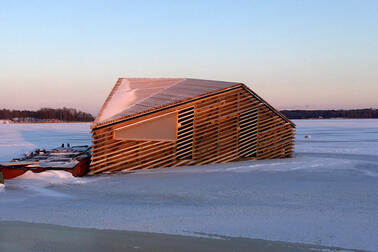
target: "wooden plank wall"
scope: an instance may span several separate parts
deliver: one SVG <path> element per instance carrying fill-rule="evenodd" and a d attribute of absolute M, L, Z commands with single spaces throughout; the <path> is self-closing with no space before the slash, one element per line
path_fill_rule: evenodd
<path fill-rule="evenodd" d="M 293 151 L 294 127 L 278 116 L 263 104 L 250 95 L 244 88 L 239 88 L 215 95 L 139 118 L 98 129 L 93 129 L 92 133 L 93 137 L 92 154 L 90 173 L 111 172 L 123 170 L 146 169 L 158 167 L 163 167 L 187 165 L 196 165 L 234 161 L 241 159 L 261 159 L 290 157 Z M 114 129 L 145 119 L 174 111 L 178 111 L 178 141 L 146 141 L 116 140 L 112 138 Z"/>
<path fill-rule="evenodd" d="M 294 145 L 293 143 L 294 139 L 294 129 L 291 125 L 275 114 L 270 110 L 264 106 L 259 106 L 258 111 L 258 121 L 257 125 L 258 131 L 257 138 L 257 142 L 256 159 L 268 159 L 290 157 L 292 156 Z"/>

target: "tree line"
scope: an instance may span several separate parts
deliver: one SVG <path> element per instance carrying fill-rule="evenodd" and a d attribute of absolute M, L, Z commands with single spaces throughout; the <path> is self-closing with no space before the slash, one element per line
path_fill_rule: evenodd
<path fill-rule="evenodd" d="M 57 109 L 49 108 L 42 108 L 36 111 L 22 110 L 18 110 L 0 109 L 0 120 L 25 121 L 32 121 L 53 120 L 70 122 L 74 121 L 85 122 L 90 122 L 94 120 L 94 117 L 89 113 L 84 112 L 71 108 L 62 107 Z M 378 109 L 374 109 L 370 108 L 370 109 L 337 110 L 282 110 L 281 112 L 290 119 L 313 119 L 346 118 L 363 119 L 378 118 Z"/>
<path fill-rule="evenodd" d="M 66 108 L 65 107 L 56 109 L 50 108 L 42 108 L 36 111 L 22 110 L 18 110 L 0 109 L 0 119 L 4 120 L 21 121 L 32 121 L 53 120 L 69 122 L 77 121 L 84 122 L 89 122 L 94 120 L 94 117 L 89 113 L 84 112 L 71 108 Z"/>
<path fill-rule="evenodd" d="M 374 109 L 370 108 L 371 109 L 363 109 L 341 110 L 283 110 L 280 112 L 290 119 L 320 119 L 325 118 L 323 119 L 336 118 L 344 118 L 365 119 L 378 118 L 378 109 Z"/>

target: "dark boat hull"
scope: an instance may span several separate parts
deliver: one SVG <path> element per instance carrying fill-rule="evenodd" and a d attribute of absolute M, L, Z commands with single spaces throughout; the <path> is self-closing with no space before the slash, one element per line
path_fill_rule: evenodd
<path fill-rule="evenodd" d="M 86 157 L 88 158 L 83 159 L 72 169 L 67 169 L 66 171 L 70 172 L 74 177 L 81 177 L 87 174 L 89 170 L 90 158 L 91 157 Z"/>
<path fill-rule="evenodd" d="M 43 172 L 49 170 L 63 170 L 69 172 L 75 177 L 81 177 L 87 174 L 89 169 L 90 158 L 88 157 L 81 160 L 80 161 L 75 167 L 67 169 L 61 169 L 63 168 L 55 169 L 50 167 L 48 168 L 34 168 L 20 167 L 16 168 L 0 167 L 4 179 L 12 179 L 22 175 L 27 171 L 29 170 L 35 172 L 33 173 L 38 173 Z"/>
<path fill-rule="evenodd" d="M 26 172 L 26 170 L 20 169 L 15 169 L 2 167 L 1 169 L 3 176 L 4 179 L 12 179 L 16 177 L 20 176 Z"/>

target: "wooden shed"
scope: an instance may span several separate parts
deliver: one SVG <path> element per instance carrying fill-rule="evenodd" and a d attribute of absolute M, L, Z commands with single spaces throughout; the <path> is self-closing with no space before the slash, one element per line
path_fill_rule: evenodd
<path fill-rule="evenodd" d="M 249 159 L 266 159 L 292 157 L 295 125 L 245 85 L 241 83 L 195 79 L 163 78 L 120 78 L 109 95 L 91 127 L 93 140 L 90 174 L 128 170 L 189 165 L 197 165 L 226 162 Z"/>

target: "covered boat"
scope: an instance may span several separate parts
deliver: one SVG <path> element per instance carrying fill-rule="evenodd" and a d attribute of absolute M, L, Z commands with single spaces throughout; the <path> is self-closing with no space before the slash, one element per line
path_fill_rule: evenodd
<path fill-rule="evenodd" d="M 16 158 L 11 161 L 12 162 L 0 164 L 0 182 L 5 179 L 11 179 L 19 176 L 30 170 L 37 173 L 49 170 L 61 170 L 70 172 L 73 176 L 78 177 L 84 176 L 88 171 L 91 153 L 90 152 L 90 147 L 86 145 L 82 146 L 63 146 L 48 150 L 40 150 L 38 149 L 29 154 L 25 154 L 23 158 Z"/>

